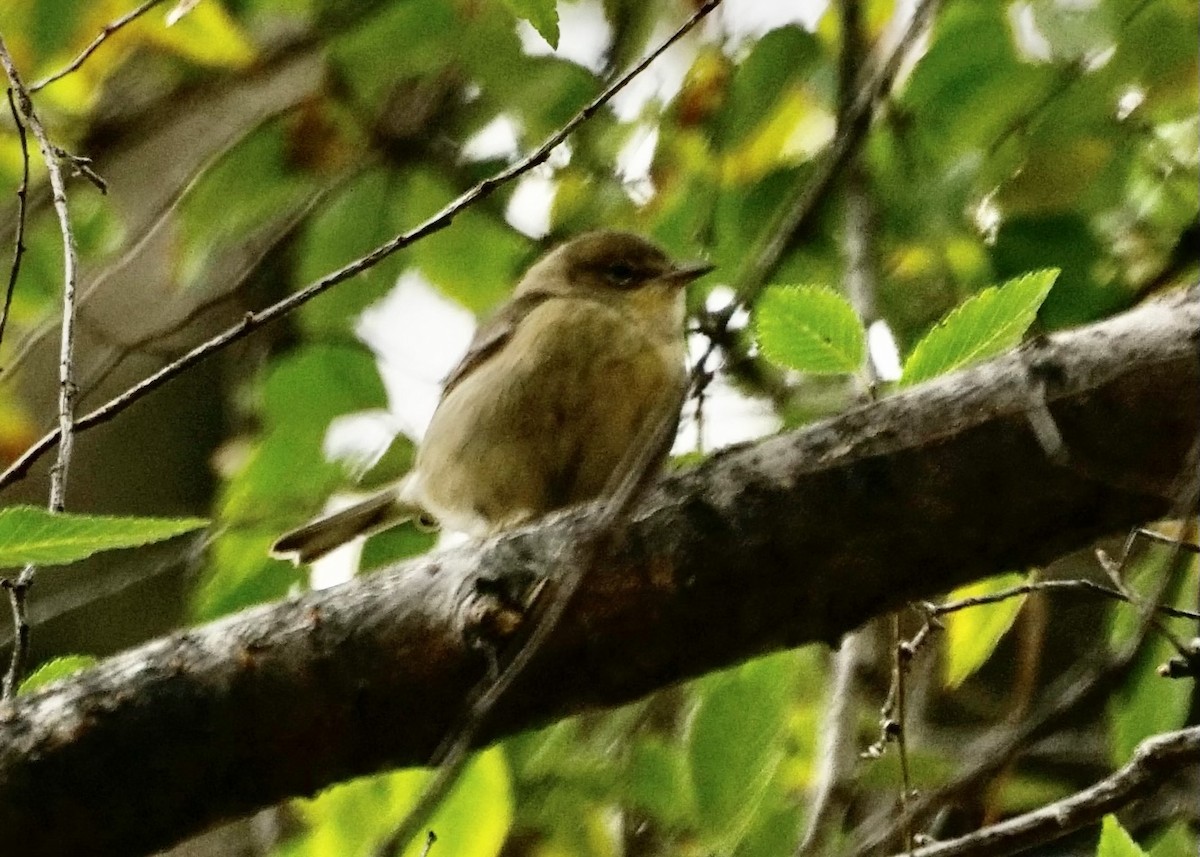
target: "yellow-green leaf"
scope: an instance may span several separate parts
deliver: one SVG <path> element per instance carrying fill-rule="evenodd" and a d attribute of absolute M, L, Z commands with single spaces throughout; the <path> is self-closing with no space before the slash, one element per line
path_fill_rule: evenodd
<path fill-rule="evenodd" d="M 95 657 L 87 655 L 67 655 L 53 658 L 43 663 L 19 685 L 18 694 L 25 694 L 94 665 L 98 661 Z"/>
<path fill-rule="evenodd" d="M 981 667 L 990 657 L 1000 640 L 1013 624 L 1025 599 L 1023 595 L 993 603 L 966 608 L 947 615 L 944 620 L 946 628 L 946 650 L 944 660 L 944 684 L 950 688 L 956 687 Z M 990 595 L 1023 583 L 1025 576 L 1016 572 L 986 579 L 955 590 L 950 595 L 951 601 Z"/>
<path fill-rule="evenodd" d="M 1142 850 L 1124 829 L 1114 815 L 1108 814 L 1103 819 L 1100 839 L 1097 850 L 1097 857 L 1146 857 L 1146 852 Z"/>
<path fill-rule="evenodd" d="M 1058 269 L 1045 269 L 1020 276 L 1000 286 L 985 289 L 954 309 L 917 343 L 905 364 L 900 382 L 901 386 L 911 385 L 952 371 L 974 362 L 999 354 L 1016 346 L 1033 320 L 1059 274 Z"/>
<path fill-rule="evenodd" d="M 413 806 L 430 776 L 430 771 L 411 769 L 356 779 L 330 788 L 313 799 L 296 801 L 293 805 L 308 829 L 284 848 L 289 857 L 322 857 L 326 855 L 355 855 L 371 853 Z M 431 819 L 429 825 L 438 838 L 430 853 L 467 857 L 495 857 L 502 848 L 512 821 L 513 801 L 509 770 L 502 749 L 495 747 L 477 754 Z M 419 837 L 396 854 L 418 857 L 424 849 L 424 837 Z"/>
<path fill-rule="evenodd" d="M 148 22 L 145 31 L 146 39 L 195 62 L 210 66 L 236 68 L 246 67 L 255 59 L 256 53 L 254 45 L 219 3 L 202 3 L 169 21 L 166 16 L 162 19 L 165 26 Z"/>
<path fill-rule="evenodd" d="M 0 511 L 0 567 L 10 567 L 33 563 L 44 565 L 58 565 L 78 561 L 100 551 L 138 546 L 164 540 L 206 526 L 208 521 L 198 518 L 152 518 L 55 514 L 39 507 L 13 506 Z"/>
<path fill-rule="evenodd" d="M 855 372 L 862 366 L 865 358 L 865 336 L 861 322 L 853 308 L 844 297 L 829 289 L 815 286 L 779 286 L 768 289 L 758 304 L 756 322 L 757 337 L 764 354 L 771 360 L 790 369 L 811 373 L 834 374 Z"/>

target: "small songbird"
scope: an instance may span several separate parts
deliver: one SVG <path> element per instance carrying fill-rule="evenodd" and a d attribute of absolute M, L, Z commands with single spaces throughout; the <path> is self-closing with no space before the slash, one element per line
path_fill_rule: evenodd
<path fill-rule="evenodd" d="M 668 418 L 674 426 L 685 387 L 684 286 L 713 269 L 709 264 L 676 264 L 655 244 L 629 232 L 597 231 L 574 238 L 546 254 L 527 271 L 509 301 L 478 329 L 464 358 L 447 378 L 441 398 L 409 474 L 389 488 L 281 536 L 271 554 L 306 563 L 355 538 L 416 518 L 475 536 L 493 534 L 558 510 L 604 496 L 615 489 L 635 458 L 629 451 Z M 669 442 L 651 460 L 660 466 L 669 451 Z"/>

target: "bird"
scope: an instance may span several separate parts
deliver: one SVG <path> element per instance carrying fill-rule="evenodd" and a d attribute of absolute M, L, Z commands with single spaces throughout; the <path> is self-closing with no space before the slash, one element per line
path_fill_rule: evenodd
<path fill-rule="evenodd" d="M 648 460 L 659 468 L 668 455 L 688 381 L 685 335 L 685 286 L 715 268 L 707 262 L 676 263 L 652 241 L 631 232 L 598 229 L 565 241 L 538 259 L 521 278 L 508 301 L 477 329 L 466 353 L 445 380 L 443 392 L 408 474 L 392 485 L 346 508 L 326 515 L 281 536 L 272 546 L 271 555 L 305 564 L 354 539 L 411 520 L 427 527 L 439 526 L 477 537 L 492 535 L 612 493 L 633 464 L 632 449 L 670 419 L 668 439 Z"/>

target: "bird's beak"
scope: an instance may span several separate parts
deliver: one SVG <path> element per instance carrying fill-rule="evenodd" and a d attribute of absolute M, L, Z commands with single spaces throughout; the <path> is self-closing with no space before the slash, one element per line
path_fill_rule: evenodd
<path fill-rule="evenodd" d="M 687 284 L 714 270 L 716 266 L 712 263 L 696 261 L 675 265 L 671 270 L 661 276 L 662 280 L 682 286 Z"/>

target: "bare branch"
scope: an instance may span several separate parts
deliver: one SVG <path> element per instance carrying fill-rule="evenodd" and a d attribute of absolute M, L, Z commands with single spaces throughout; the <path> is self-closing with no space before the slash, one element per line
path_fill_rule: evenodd
<path fill-rule="evenodd" d="M 1037 580 L 985 595 L 975 596 L 928 606 L 931 617 L 938 617 L 969 608 L 999 602 L 1035 592 L 1052 591 L 1081 591 L 1095 594 L 1115 600 L 1132 603 L 1127 595 L 1118 590 L 1085 579 Z M 1164 615 L 1182 618 L 1200 619 L 1200 613 L 1163 604 L 1153 605 L 1155 610 Z"/>
<path fill-rule="evenodd" d="M 17 190 L 18 203 L 13 256 L 4 300 L 3 309 L 0 313 L 0 343 L 2 343 L 12 300 L 19 277 L 22 259 L 25 251 L 24 240 L 27 212 L 27 198 L 29 183 L 29 157 L 27 137 L 25 127 L 15 102 L 13 90 L 10 86 L 7 90 L 7 98 L 11 114 L 18 134 L 22 163 L 22 178 Z"/>
<path fill-rule="evenodd" d="M 614 81 L 550 136 L 534 151 L 472 187 L 414 228 L 398 235 L 364 255 L 263 310 L 247 313 L 241 322 L 196 347 L 106 403 L 76 420 L 75 429 L 82 431 L 108 421 L 132 404 L 207 357 L 304 304 L 336 285 L 363 272 L 416 241 L 447 227 L 459 213 L 489 196 L 497 189 L 546 161 L 552 151 L 667 49 L 681 38 L 720 4 L 721 0 L 706 0 L 689 19 L 629 70 Z M 0 475 L 0 490 L 25 477 L 32 465 L 63 439 L 60 429 L 45 434 Z"/>
<path fill-rule="evenodd" d="M 75 390 L 73 372 L 75 301 L 78 262 L 76 244 L 71 225 L 62 170 L 62 153 L 50 138 L 35 111 L 5 42 L 0 35 L 0 63 L 4 68 L 25 124 L 37 143 L 46 166 L 51 187 L 53 205 L 57 215 L 63 242 L 63 303 L 59 365 L 59 427 L 57 431 L 59 454 L 52 472 L 49 506 L 52 512 L 65 509 L 65 491 L 74 435 L 74 412 Z"/>
<path fill-rule="evenodd" d="M 124 15 L 105 25 L 91 43 L 64 68 L 33 84 L 28 88 L 28 92 L 32 94 L 75 71 L 114 33 L 164 1 L 162 0 L 146 0 L 142 4 Z"/>
<path fill-rule="evenodd" d="M 973 791 L 1008 764 L 1029 743 L 1046 734 L 1072 712 L 1095 702 L 1103 690 L 1122 677 L 1131 666 L 1158 614 L 1154 608 L 1159 605 L 1174 576 L 1171 571 L 1181 553 L 1176 543 L 1163 559 L 1164 573 L 1157 575 L 1156 591 L 1137 606 L 1139 615 L 1136 629 L 1121 649 L 1080 664 L 1058 679 L 1044 692 L 1042 704 L 1035 710 L 1009 724 L 1008 728 L 994 735 L 986 736 L 963 753 L 965 764 L 952 780 L 937 790 L 924 793 L 911 804 L 900 820 L 872 819 L 860 826 L 860 844 L 851 853 L 856 857 L 877 853 L 880 845 L 894 840 L 902 826 L 944 804 L 950 795 Z M 1195 504 L 1195 494 L 1189 484 L 1181 495 L 1177 485 L 1181 481 L 1190 481 L 1196 469 L 1196 460 L 1200 446 L 1199 433 L 1181 456 L 1182 465 L 1171 493 L 1171 505 L 1167 517 L 1177 519 L 1187 516 Z M 934 625 L 927 623 L 910 644 L 913 649 L 920 645 Z M 1127 540 L 1120 562 L 1124 564 L 1130 557 L 1131 540 Z M 1075 471 L 1086 477 L 1086 471 Z M 1200 339 L 1199 330 L 1193 336 Z"/>
<path fill-rule="evenodd" d="M 1001 857 L 1018 853 L 1035 845 L 1051 842 L 1082 827 L 1099 822 L 1105 814 L 1121 809 L 1137 798 L 1150 793 L 1176 771 L 1200 764 L 1200 726 L 1148 738 L 1138 747 L 1131 761 L 1111 775 L 1083 791 L 1030 812 L 960 837 L 904 852 L 906 857 Z"/>
<path fill-rule="evenodd" d="M 36 141 L 46 166 L 63 244 L 63 284 L 59 362 L 58 429 L 59 441 L 56 461 L 52 469 L 48 506 L 51 512 L 64 512 L 67 481 L 74 440 L 76 387 L 74 377 L 76 294 L 78 263 L 76 243 L 71 224 L 62 169 L 65 153 L 53 143 L 35 110 L 2 35 L 0 35 L 0 60 L 9 82 L 10 105 L 14 102 L 22 118 L 17 121 L 18 127 L 27 128 Z M 26 619 L 25 598 L 35 578 L 36 566 L 25 565 L 15 582 L 8 585 L 15 626 L 15 645 L 3 685 L 3 698 L 12 698 L 21 679 L 28 651 L 29 631 Z M 23 152 L 26 144 L 24 129 L 20 133 Z M 28 158 L 26 153 L 26 180 L 28 176 Z M 18 232 L 18 258 L 21 238 Z M 24 215 L 24 196 L 20 215 Z M 14 263 L 13 284 L 17 276 Z"/>

